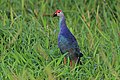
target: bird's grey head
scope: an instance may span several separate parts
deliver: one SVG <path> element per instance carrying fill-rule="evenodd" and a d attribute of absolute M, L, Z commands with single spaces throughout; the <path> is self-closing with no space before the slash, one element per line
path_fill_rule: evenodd
<path fill-rule="evenodd" d="M 62 11 L 63 10 L 56 10 L 54 14 L 53 13 L 53 17 L 60 16 L 58 17 L 63 17 L 64 15 Z"/>

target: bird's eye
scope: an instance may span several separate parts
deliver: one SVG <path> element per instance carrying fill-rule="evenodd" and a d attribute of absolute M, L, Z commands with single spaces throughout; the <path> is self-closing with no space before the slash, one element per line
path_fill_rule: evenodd
<path fill-rule="evenodd" d="M 59 11 L 58 13 L 60 13 Z"/>

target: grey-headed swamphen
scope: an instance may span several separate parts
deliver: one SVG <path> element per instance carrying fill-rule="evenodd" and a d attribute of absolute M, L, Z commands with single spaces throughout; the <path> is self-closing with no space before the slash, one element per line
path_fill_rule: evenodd
<path fill-rule="evenodd" d="M 59 16 L 58 17 L 60 18 L 59 22 L 59 26 L 60 30 L 58 37 L 58 47 L 59 47 L 62 54 L 67 53 L 67 54 L 64 59 L 64 64 L 66 64 L 66 58 L 69 57 L 70 59 L 70 66 L 72 66 L 72 61 L 74 61 L 76 63 L 80 63 L 81 64 L 80 58 L 84 55 L 80 52 L 80 51 L 78 43 L 76 39 L 73 35 L 68 28 L 66 24 L 65 17 L 62 11 L 63 10 L 56 10 L 54 14 L 53 13 L 53 17 Z"/>

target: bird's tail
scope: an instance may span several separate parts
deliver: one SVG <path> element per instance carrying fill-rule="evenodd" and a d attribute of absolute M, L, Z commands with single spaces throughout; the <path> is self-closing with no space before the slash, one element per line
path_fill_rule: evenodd
<path fill-rule="evenodd" d="M 80 53 L 77 60 L 77 64 L 83 65 L 82 64 L 82 62 L 80 60 L 81 57 L 83 57 L 83 55 L 80 51 Z"/>
<path fill-rule="evenodd" d="M 83 55 L 80 51 L 79 57 L 82 57 Z"/>

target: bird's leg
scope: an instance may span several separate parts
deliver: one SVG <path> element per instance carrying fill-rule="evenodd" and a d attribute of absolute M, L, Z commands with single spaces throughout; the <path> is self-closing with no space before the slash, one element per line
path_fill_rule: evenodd
<path fill-rule="evenodd" d="M 72 60 L 70 60 L 70 67 L 72 67 Z"/>
<path fill-rule="evenodd" d="M 66 66 L 66 57 L 64 57 L 64 63 Z"/>

